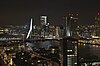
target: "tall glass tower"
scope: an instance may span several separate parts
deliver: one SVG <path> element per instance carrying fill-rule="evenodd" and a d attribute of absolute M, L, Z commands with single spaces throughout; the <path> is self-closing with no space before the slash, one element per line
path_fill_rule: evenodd
<path fill-rule="evenodd" d="M 100 12 L 98 12 L 97 14 L 96 12 L 95 21 L 95 31 L 97 36 L 100 36 Z"/>
<path fill-rule="evenodd" d="M 66 26 L 65 30 L 66 28 L 66 36 L 76 36 L 77 35 L 76 30 L 76 29 L 78 25 L 78 15 L 80 14 L 76 13 L 68 13 L 65 18 L 66 19 L 66 23 L 64 24 L 66 24 L 65 28 Z"/>
<path fill-rule="evenodd" d="M 40 21 L 42 26 L 40 27 L 42 27 L 41 30 L 41 36 L 47 38 L 49 35 L 49 24 L 47 20 L 47 16 L 45 15 L 41 16 L 40 17 Z"/>

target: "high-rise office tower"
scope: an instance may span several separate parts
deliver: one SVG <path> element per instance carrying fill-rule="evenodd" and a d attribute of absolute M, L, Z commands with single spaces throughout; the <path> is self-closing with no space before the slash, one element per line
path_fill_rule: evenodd
<path fill-rule="evenodd" d="M 78 36 L 77 35 L 76 33 L 77 33 L 76 29 L 78 25 L 78 13 L 68 13 L 65 18 L 66 19 L 65 26 L 65 32 L 64 33 L 66 37 L 64 38 L 63 39 L 63 66 L 76 66 L 77 65 L 77 61 L 76 60 L 77 54 L 76 53 L 78 52 L 74 50 L 77 50 L 77 46 L 75 46 L 75 41 L 77 44 L 77 40 L 73 38 Z M 67 51 L 67 52 L 66 53 L 66 51 Z"/>
<path fill-rule="evenodd" d="M 79 14 L 77 13 L 68 13 L 66 16 L 66 36 L 76 36 L 77 34 L 76 33 L 76 29 L 78 25 L 78 18 Z"/>
<path fill-rule="evenodd" d="M 40 15 L 40 20 L 42 25 L 46 25 L 47 23 L 47 16 L 45 15 L 41 16 Z"/>
<path fill-rule="evenodd" d="M 66 19 L 65 28 L 65 36 L 71 36 L 71 23 L 70 25 L 71 21 L 70 23 L 70 17 L 66 16 L 65 19 Z"/>
<path fill-rule="evenodd" d="M 42 27 L 41 30 L 41 36 L 46 38 L 47 37 L 49 36 L 49 24 L 47 20 L 47 16 L 45 15 L 41 16 L 40 17 L 40 21 L 42 26 L 40 27 Z"/>
<path fill-rule="evenodd" d="M 100 12 L 98 12 L 97 14 L 96 12 L 95 21 L 95 31 L 97 36 L 100 36 Z"/>

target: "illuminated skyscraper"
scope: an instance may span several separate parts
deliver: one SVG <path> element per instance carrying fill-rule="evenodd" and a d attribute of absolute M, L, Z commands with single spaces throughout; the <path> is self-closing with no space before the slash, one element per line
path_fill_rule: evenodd
<path fill-rule="evenodd" d="M 47 16 L 43 15 L 44 16 L 40 16 L 40 20 L 42 25 L 46 25 L 47 23 Z"/>
<path fill-rule="evenodd" d="M 97 36 L 100 36 L 100 12 L 98 12 L 95 17 L 95 31 Z"/>
<path fill-rule="evenodd" d="M 49 24 L 47 20 L 47 16 L 43 15 L 44 16 L 40 16 L 40 21 L 42 26 L 41 31 L 41 36 L 44 37 L 48 37 L 49 35 Z"/>
<path fill-rule="evenodd" d="M 76 29 L 77 25 L 78 27 L 78 14 L 77 13 L 73 14 L 75 13 L 68 13 L 65 18 L 66 19 L 65 26 L 65 32 L 64 33 L 66 37 L 64 38 L 63 39 L 63 66 L 75 66 L 77 64 L 76 57 L 77 53 L 76 55 L 77 51 L 76 50 L 75 52 L 76 48 L 74 43 L 76 42 L 77 44 L 77 40 L 72 38 L 77 36 L 76 32 L 77 34 Z M 67 52 L 66 53 L 66 51 L 67 51 Z"/>
<path fill-rule="evenodd" d="M 77 28 L 78 24 L 78 13 L 73 14 L 75 13 L 68 13 L 65 18 L 66 18 L 66 36 L 75 36 L 76 34 L 76 30 L 75 29 Z"/>
<path fill-rule="evenodd" d="M 66 27 L 65 32 L 66 30 L 66 36 L 71 36 L 71 32 L 70 28 L 71 26 L 70 21 L 70 17 L 66 17 L 66 24 L 65 29 Z"/>

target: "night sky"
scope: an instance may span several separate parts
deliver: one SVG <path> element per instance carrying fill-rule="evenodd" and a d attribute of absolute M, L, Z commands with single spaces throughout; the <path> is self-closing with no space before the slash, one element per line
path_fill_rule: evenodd
<path fill-rule="evenodd" d="M 39 21 L 40 16 L 43 15 L 47 15 L 48 17 L 48 21 L 49 21 L 51 25 L 59 25 L 63 24 L 64 20 L 63 16 L 67 14 L 66 13 L 70 12 L 74 12 L 74 13 L 78 12 L 79 14 L 79 23 L 82 24 L 86 25 L 89 24 L 94 24 L 94 18 L 96 14 L 96 12 L 99 12 L 100 10 L 100 0 L 1 0 L 0 3 L 0 25 L 10 25 L 8 24 L 17 25 L 22 25 L 29 24 L 30 18 L 30 17 L 34 18 L 34 23 L 36 24 L 40 24 Z"/>

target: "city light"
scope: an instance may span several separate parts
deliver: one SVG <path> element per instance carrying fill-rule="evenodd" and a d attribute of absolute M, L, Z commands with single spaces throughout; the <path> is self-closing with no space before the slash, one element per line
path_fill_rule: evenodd
<path fill-rule="evenodd" d="M 80 16 L 76 14 L 78 13 L 67 13 L 69 14 L 65 16 L 64 23 L 63 25 L 51 25 L 51 22 L 49 22 L 49 16 L 47 19 L 47 16 L 40 16 L 40 22 L 39 26 L 34 23 L 32 18 L 31 19 L 29 23 L 29 27 L 28 25 L 20 26 L 15 26 L 11 25 L 6 27 L 0 27 L 0 50 L 1 54 L 0 55 L 4 65 L 13 65 L 20 66 L 22 63 L 22 66 L 25 64 L 27 65 L 25 66 L 32 66 L 30 65 L 37 66 L 35 65 L 48 66 L 60 66 L 64 64 L 68 66 L 78 66 L 76 65 L 83 66 L 87 66 L 91 64 L 94 65 L 99 65 L 100 63 L 96 63 L 99 62 L 100 62 L 100 52 L 99 54 L 100 48 L 100 33 L 99 28 L 100 30 L 99 19 L 99 12 L 94 19 L 96 21 L 95 24 L 91 25 L 79 25 L 78 23 L 79 17 Z M 33 22 L 34 24 L 33 26 Z"/>

